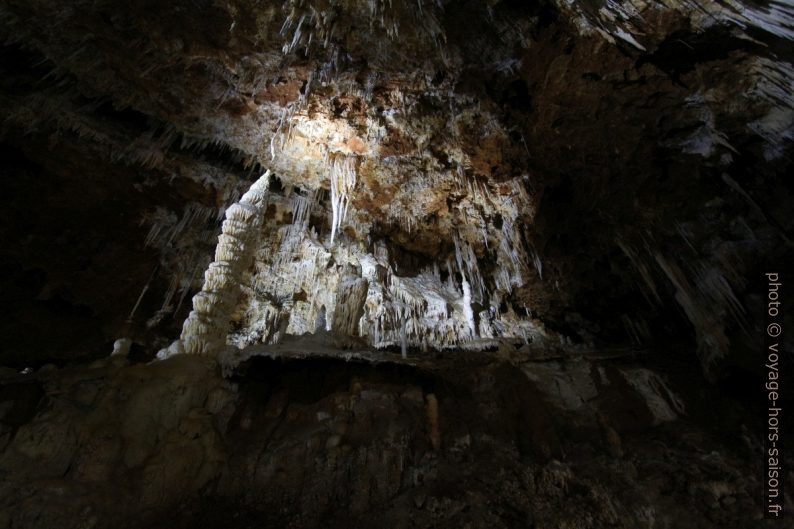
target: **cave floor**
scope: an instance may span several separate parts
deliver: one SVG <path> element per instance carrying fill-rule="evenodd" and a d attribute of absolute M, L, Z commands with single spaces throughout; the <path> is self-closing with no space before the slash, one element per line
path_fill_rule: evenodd
<path fill-rule="evenodd" d="M 0 386 L 3 413 L 0 443 L 0 527 L 238 527 L 457 527 L 593 528 L 598 527 L 747 527 L 761 512 L 756 500 L 761 472 L 747 428 L 747 415 L 724 397 L 716 409 L 707 408 L 709 385 L 699 393 L 679 376 L 671 387 L 658 369 L 644 366 L 642 357 L 609 354 L 517 362 L 496 353 L 451 352 L 435 357 L 412 354 L 404 361 L 397 352 L 342 351 L 315 338 L 275 347 L 252 348 L 239 363 L 222 371 L 212 359 L 185 355 L 147 364 L 129 365 L 124 357 L 111 357 L 91 364 L 2 377 Z"/>

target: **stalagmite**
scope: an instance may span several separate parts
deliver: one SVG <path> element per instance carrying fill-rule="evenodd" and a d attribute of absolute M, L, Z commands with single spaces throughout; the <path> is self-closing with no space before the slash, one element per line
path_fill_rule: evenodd
<path fill-rule="evenodd" d="M 176 352 L 182 352 L 190 354 L 214 354 L 225 346 L 230 314 L 236 305 L 239 294 L 239 285 L 243 271 L 249 267 L 258 244 L 266 196 L 271 174 L 267 171 L 249 189 L 238 202 L 227 209 L 221 235 L 219 235 L 214 260 L 205 273 L 205 280 L 203 288 L 193 299 L 193 309 L 184 323 L 179 342 L 158 353 L 158 358 L 166 357 Z"/>

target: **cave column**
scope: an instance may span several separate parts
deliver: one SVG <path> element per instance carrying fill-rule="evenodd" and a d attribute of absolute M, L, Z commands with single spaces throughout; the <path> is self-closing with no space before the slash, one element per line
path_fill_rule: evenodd
<path fill-rule="evenodd" d="M 266 197 L 271 173 L 267 170 L 249 189 L 238 202 L 229 207 L 226 211 L 221 233 L 218 238 L 214 259 L 205 272 L 203 290 L 193 297 L 193 309 L 184 323 L 180 339 L 169 348 L 164 356 L 179 353 L 212 355 L 225 348 L 231 315 L 239 301 L 242 275 L 251 266 L 259 241 L 266 203 Z"/>

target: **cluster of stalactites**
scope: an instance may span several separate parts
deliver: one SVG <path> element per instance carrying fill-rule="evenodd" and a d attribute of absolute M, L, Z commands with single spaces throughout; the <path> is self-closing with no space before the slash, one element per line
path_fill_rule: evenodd
<path fill-rule="evenodd" d="M 333 242 L 341 224 L 345 220 L 350 202 L 350 197 L 356 183 L 356 177 L 355 158 L 350 156 L 331 155 L 329 160 L 332 216 L 332 221 L 331 242 Z"/>
<path fill-rule="evenodd" d="M 505 303 L 513 287 L 525 284 L 532 261 L 542 279 L 542 266 L 539 257 L 532 248 L 527 248 L 513 218 L 505 218 L 502 228 L 495 236 L 498 242 L 491 250 L 497 264 L 488 282 L 482 272 L 475 248 L 467 237 L 471 232 L 460 231 L 453 234 L 455 253 L 444 261 L 437 261 L 414 277 L 400 277 L 393 274 L 388 253 L 383 245 L 375 245 L 373 259 L 378 261 L 387 272 L 384 280 L 373 273 L 365 274 L 370 282 L 370 290 L 361 324 L 362 330 L 374 347 L 401 346 L 404 352 L 408 347 L 418 347 L 424 350 L 459 348 L 475 349 L 493 346 L 498 340 L 529 341 L 545 334 L 531 317 L 529 310 L 525 308 L 526 316 L 517 314 L 511 303 Z M 443 281 L 441 268 L 446 268 L 446 277 Z"/>
<path fill-rule="evenodd" d="M 373 346 L 380 347 L 399 344 L 404 353 L 408 346 L 414 347 L 442 349 L 460 347 L 480 338 L 475 320 L 472 303 L 486 303 L 487 294 L 474 251 L 468 241 L 462 240 L 455 234 L 455 259 L 446 259 L 447 280 L 442 282 L 440 269 L 437 262 L 414 277 L 400 277 L 388 272 L 386 289 L 374 293 L 376 304 L 367 303 L 369 324 L 367 331 Z M 388 255 L 381 255 L 381 260 L 388 263 Z M 460 277 L 459 284 L 454 278 Z"/>
<path fill-rule="evenodd" d="M 745 265 L 734 251 L 727 244 L 716 254 L 716 258 L 684 260 L 663 252 L 658 241 L 650 236 L 643 239 L 641 244 L 632 245 L 620 237 L 616 237 L 616 243 L 628 258 L 637 276 L 637 281 L 649 304 L 662 305 L 660 283 L 666 280 L 675 288 L 675 299 L 694 328 L 698 345 L 697 352 L 706 376 L 712 376 L 714 363 L 729 351 L 730 345 L 727 323 L 732 320 L 742 328 L 747 328 L 744 310 L 734 291 L 734 285 L 741 285 L 741 272 Z M 622 319 L 628 335 L 640 345 L 650 339 L 648 324 L 640 314 L 633 315 L 623 314 Z M 685 242 L 694 249 L 686 228 L 679 224 L 678 231 Z"/>
<path fill-rule="evenodd" d="M 399 344 L 404 352 L 408 346 L 416 346 L 426 350 L 430 348 L 441 349 L 461 346 L 477 337 L 471 305 L 470 291 L 467 298 L 468 281 L 462 286 L 463 294 L 454 286 L 443 283 L 435 270 L 425 270 L 415 277 L 402 277 L 390 275 L 388 288 L 384 293 L 381 307 L 370 315 L 372 322 L 368 331 L 373 346 L 378 347 Z"/>
<path fill-rule="evenodd" d="M 464 293 L 468 292 L 468 298 L 478 302 L 483 302 L 485 298 L 485 285 L 484 280 L 479 270 L 478 259 L 471 244 L 465 240 L 461 240 L 457 234 L 455 234 L 453 240 L 455 247 L 455 255 L 457 265 L 462 277 L 462 286 Z M 474 298 L 471 297 L 472 293 L 474 293 Z"/>
<path fill-rule="evenodd" d="M 240 319 L 238 328 L 227 337 L 227 344 L 240 348 L 259 343 L 277 343 L 286 335 L 297 335 L 315 331 L 319 308 L 326 307 L 328 314 L 327 321 L 332 321 L 338 277 L 336 270 L 327 268 L 331 255 L 320 241 L 315 229 L 310 223 L 312 215 L 327 212 L 318 206 L 322 201 L 324 193 L 320 190 L 303 191 L 294 189 L 284 197 L 272 196 L 269 200 L 276 212 L 262 234 L 253 262 L 254 276 L 242 286 L 243 295 L 248 298 L 246 303 L 238 307 L 236 314 Z M 291 211 L 291 224 L 280 224 L 278 211 Z M 305 295 L 312 303 L 301 300 Z"/>
<path fill-rule="evenodd" d="M 214 260 L 206 271 L 203 288 L 193 299 L 193 309 L 184 323 L 179 342 L 172 346 L 188 354 L 214 354 L 225 346 L 230 316 L 238 301 L 240 284 L 243 271 L 249 267 L 258 246 L 258 237 L 262 223 L 270 172 L 268 171 L 257 180 L 243 196 L 240 201 L 227 209 L 215 253 Z"/>

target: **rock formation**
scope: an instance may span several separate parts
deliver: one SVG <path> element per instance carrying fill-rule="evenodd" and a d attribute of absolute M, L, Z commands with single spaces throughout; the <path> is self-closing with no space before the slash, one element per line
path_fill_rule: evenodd
<path fill-rule="evenodd" d="M 193 297 L 193 308 L 184 324 L 179 341 L 174 343 L 170 348 L 178 352 L 197 354 L 211 354 L 220 350 L 225 345 L 228 332 L 230 314 L 238 303 L 240 285 L 244 271 L 251 266 L 253 255 L 258 247 L 262 228 L 262 221 L 270 175 L 267 171 L 243 196 L 239 202 L 227 208 L 215 252 L 215 257 L 205 273 L 202 291 Z M 167 349 L 161 356 L 167 356 Z"/>

